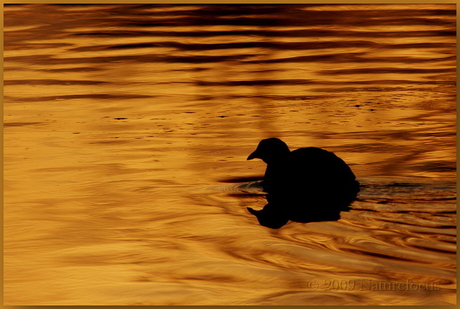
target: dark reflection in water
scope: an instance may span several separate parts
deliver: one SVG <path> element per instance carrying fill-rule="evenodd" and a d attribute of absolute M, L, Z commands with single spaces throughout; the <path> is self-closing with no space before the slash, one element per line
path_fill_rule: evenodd
<path fill-rule="evenodd" d="M 440 305 L 456 303 L 456 6 L 452 4 L 329 5 L 325 4 L 267 5 L 142 5 L 138 4 L 76 5 L 4 5 L 4 167 L 5 235 L 4 298 L 7 305 Z M 304 181 L 288 181 L 282 190 L 262 188 L 264 162 L 244 160 L 260 140 L 277 135 L 291 147 L 317 147 L 335 153 L 347 163 L 361 184 L 358 196 L 345 211 L 333 212 L 333 221 L 299 223 L 290 221 L 278 230 L 260 226 L 248 209 L 270 211 L 306 199 L 304 187 L 294 187 Z M 370 289 L 369 284 L 402 284 L 410 290 Z M 335 198 L 317 187 L 319 199 Z"/>

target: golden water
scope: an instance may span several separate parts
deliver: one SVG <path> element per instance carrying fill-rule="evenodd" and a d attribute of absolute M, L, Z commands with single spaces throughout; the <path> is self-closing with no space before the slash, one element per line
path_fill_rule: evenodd
<path fill-rule="evenodd" d="M 4 167 L 5 305 L 455 305 L 456 295 L 456 135 L 455 85 L 456 79 L 456 7 L 452 4 L 414 5 L 183 5 L 36 5 L 7 5 L 5 9 Z M 289 223 L 277 231 L 260 226 L 245 207 L 262 208 L 266 202 L 262 193 L 250 182 L 264 174 L 265 163 L 245 160 L 262 138 L 281 137 L 292 149 L 310 145 L 333 151 L 349 164 L 364 187 L 350 210 L 337 222 Z"/>

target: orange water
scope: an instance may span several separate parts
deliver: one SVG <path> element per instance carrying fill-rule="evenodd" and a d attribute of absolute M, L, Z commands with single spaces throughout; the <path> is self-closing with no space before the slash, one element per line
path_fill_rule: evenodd
<path fill-rule="evenodd" d="M 456 114 L 455 5 L 261 5 L 257 6 L 175 5 L 6 5 L 5 9 L 4 114 L 5 242 L 5 305 L 455 305 L 456 295 Z M 265 163 L 244 160 L 262 138 L 280 137 L 292 148 L 314 146 L 333 151 L 349 164 L 363 186 L 357 201 L 337 222 L 289 223 L 278 231 L 262 227 L 245 207 L 262 208 L 266 203 L 263 194 L 249 181 L 263 175 Z"/>

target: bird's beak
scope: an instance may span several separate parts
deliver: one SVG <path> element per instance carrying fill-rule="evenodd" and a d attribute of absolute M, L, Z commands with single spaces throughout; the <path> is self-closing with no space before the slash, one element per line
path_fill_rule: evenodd
<path fill-rule="evenodd" d="M 255 158 L 260 158 L 258 155 L 257 150 L 255 151 L 248 156 L 247 160 L 251 160 Z"/>
<path fill-rule="evenodd" d="M 247 207 L 247 209 L 251 214 L 256 215 L 258 215 L 256 214 L 260 211 L 257 211 L 250 207 Z"/>

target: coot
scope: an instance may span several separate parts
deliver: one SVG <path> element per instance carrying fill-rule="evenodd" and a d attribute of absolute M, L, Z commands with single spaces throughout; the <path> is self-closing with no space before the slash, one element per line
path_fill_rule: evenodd
<path fill-rule="evenodd" d="M 267 198 L 268 203 L 263 210 L 258 211 L 248 208 L 250 212 L 256 216 L 262 225 L 274 228 L 278 228 L 286 224 L 289 220 L 303 222 L 339 220 L 341 210 L 347 210 L 359 191 L 359 183 L 348 165 L 333 153 L 316 147 L 301 148 L 291 152 L 286 144 L 278 138 L 269 138 L 261 141 L 256 149 L 247 159 L 261 158 L 267 165 L 262 185 L 264 190 L 268 193 Z"/>

